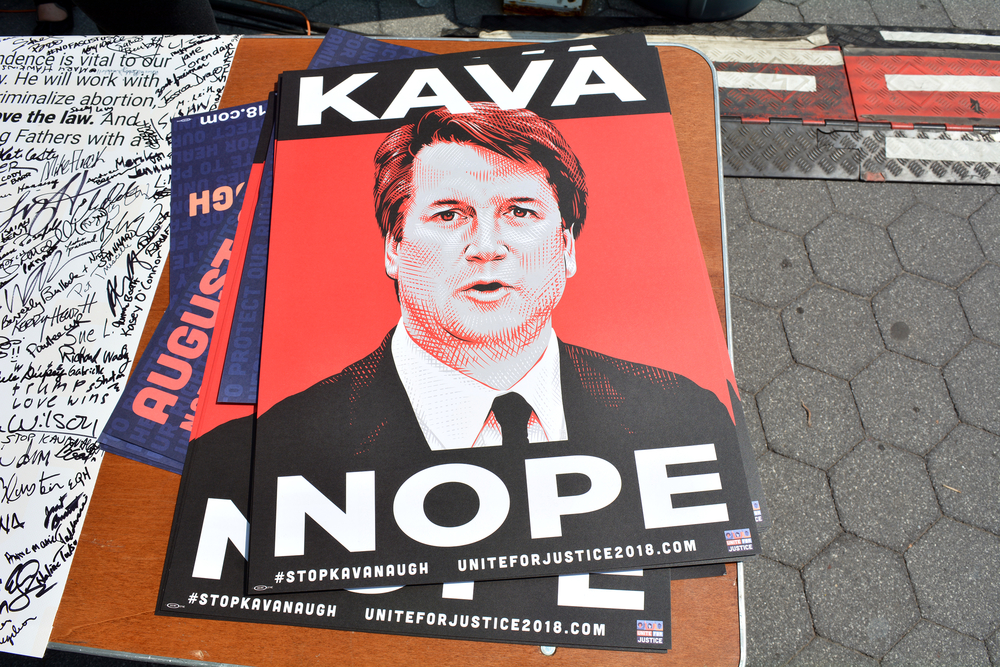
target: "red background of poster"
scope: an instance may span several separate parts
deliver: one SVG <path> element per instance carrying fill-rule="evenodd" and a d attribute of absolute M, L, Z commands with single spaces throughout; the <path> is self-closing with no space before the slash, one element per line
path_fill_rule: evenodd
<path fill-rule="evenodd" d="M 615 357 L 674 371 L 715 392 L 728 407 L 727 379 L 735 385 L 722 331 L 692 216 L 669 113 L 554 121 L 583 164 L 589 190 L 588 215 L 576 247 L 578 268 L 553 316 L 554 330 L 562 340 Z M 385 134 L 278 142 L 276 148 L 275 179 L 258 406 L 258 416 L 284 397 L 303 390 L 372 352 L 400 317 L 392 282 L 384 275 L 384 244 L 374 217 L 372 157 Z"/>

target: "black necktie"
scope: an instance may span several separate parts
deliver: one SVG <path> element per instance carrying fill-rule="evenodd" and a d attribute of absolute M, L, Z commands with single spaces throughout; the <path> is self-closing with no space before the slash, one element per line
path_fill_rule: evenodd
<path fill-rule="evenodd" d="M 527 430 L 530 417 L 532 413 L 532 408 L 522 396 L 514 391 L 497 397 L 493 401 L 491 410 L 501 429 L 503 447 L 528 444 Z"/>

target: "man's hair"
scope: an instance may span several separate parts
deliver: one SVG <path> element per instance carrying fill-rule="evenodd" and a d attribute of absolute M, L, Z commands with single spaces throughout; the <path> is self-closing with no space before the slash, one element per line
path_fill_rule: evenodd
<path fill-rule="evenodd" d="M 473 112 L 453 114 L 445 107 L 428 112 L 417 123 L 401 127 L 388 135 L 375 154 L 376 180 L 374 191 L 376 215 L 383 237 L 391 233 L 401 239 L 406 208 L 412 195 L 412 165 L 417 154 L 423 147 L 436 143 L 448 142 L 477 146 L 497 153 L 523 164 L 535 162 L 545 170 L 558 202 L 564 228 L 571 230 L 575 239 L 579 235 L 586 216 L 587 191 L 584 173 L 578 159 L 564 138 L 551 122 L 526 109 L 505 110 L 492 103 L 472 102 Z"/>

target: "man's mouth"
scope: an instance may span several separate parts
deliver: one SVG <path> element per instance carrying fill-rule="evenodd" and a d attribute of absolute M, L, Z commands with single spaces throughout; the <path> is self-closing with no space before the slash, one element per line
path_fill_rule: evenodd
<path fill-rule="evenodd" d="M 512 286 L 502 281 L 492 281 L 482 280 L 466 286 L 462 291 L 465 295 L 465 297 L 481 303 L 492 303 L 500 301 L 504 299 L 515 290 Z"/>
<path fill-rule="evenodd" d="M 498 290 L 504 287 L 503 283 L 497 282 L 492 282 L 488 283 L 484 283 L 473 285 L 470 289 L 481 292 L 493 292 Z"/>

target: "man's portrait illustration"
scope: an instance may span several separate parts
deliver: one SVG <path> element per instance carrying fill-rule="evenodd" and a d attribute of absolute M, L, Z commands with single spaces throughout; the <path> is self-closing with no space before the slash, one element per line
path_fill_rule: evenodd
<path fill-rule="evenodd" d="M 382 239 L 382 260 L 398 305 L 398 319 L 373 352 L 263 412 L 267 433 L 288 432 L 281 440 L 294 449 L 332 447 L 361 455 L 388 453 L 398 446 L 443 450 L 561 441 L 598 442 L 604 447 L 630 440 L 686 445 L 718 441 L 715 432 L 734 428 L 728 409 L 713 392 L 668 369 L 624 359 L 564 342 L 552 320 L 576 273 L 587 268 L 577 252 L 587 225 L 590 197 L 585 169 L 568 141 L 553 123 L 525 109 L 504 110 L 491 103 L 472 103 L 472 112 L 456 113 L 439 108 L 385 136 L 375 152 L 374 213 Z M 601 220 L 600 225 L 657 225 L 656 220 L 634 220 L 628 193 L 620 193 L 616 218 Z M 657 257 L 642 268 L 656 271 L 671 248 L 634 247 L 634 261 L 642 263 L 644 254 Z M 615 289 L 629 291 L 628 266 L 619 266 L 623 280 Z M 593 302 L 588 318 L 604 318 L 602 302 Z M 668 327 L 643 333 L 651 345 Z M 344 219 L 338 225 L 372 224 L 362 220 Z M 336 289 L 353 290 L 352 284 L 337 284 Z"/>
<path fill-rule="evenodd" d="M 574 243 L 585 218 L 587 192 L 579 161 L 554 126 L 527 110 L 501 110 L 490 104 L 477 104 L 472 113 L 454 115 L 445 110 L 428 113 L 418 124 L 392 132 L 377 153 L 376 212 L 385 241 L 386 274 L 397 283 L 402 318 L 390 345 L 393 358 L 424 434 L 433 449 L 492 445 L 522 441 L 566 440 L 558 371 L 558 349 L 552 333 L 552 313 L 576 267 Z M 509 411 L 512 419 L 520 412 L 525 423 L 500 426 Z"/>

